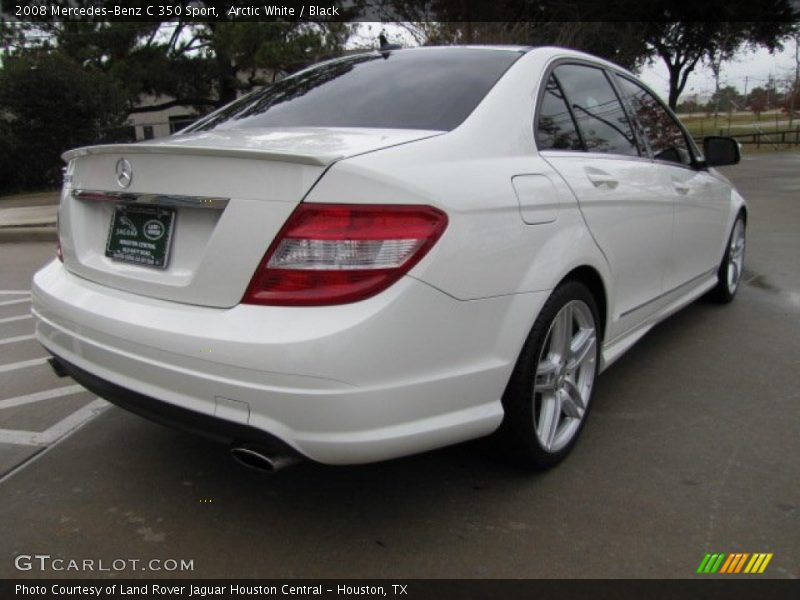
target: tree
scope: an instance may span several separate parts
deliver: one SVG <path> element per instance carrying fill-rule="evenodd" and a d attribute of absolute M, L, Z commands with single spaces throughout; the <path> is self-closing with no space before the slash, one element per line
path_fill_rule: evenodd
<path fill-rule="evenodd" d="M 122 134 L 119 129 L 127 115 L 124 93 L 113 79 L 101 71 L 85 68 L 62 54 L 38 50 L 25 52 L 4 59 L 0 77 L 0 155 L 0 188 L 6 191 L 13 189 L 29 189 L 57 184 L 60 180 L 61 153 L 71 148 L 101 141 L 116 141 L 116 136 Z"/>
<path fill-rule="evenodd" d="M 695 98 L 690 98 L 680 103 L 677 107 L 677 112 L 683 114 L 700 112 L 703 108 L 701 106 Z"/>
<path fill-rule="evenodd" d="M 60 174 L 59 154 L 68 148 L 105 140 L 129 113 L 161 110 L 173 106 L 191 106 L 202 114 L 235 99 L 239 94 L 320 60 L 341 54 L 354 26 L 342 22 L 276 21 L 232 21 L 224 19 L 200 23 L 186 20 L 167 22 L 109 21 L 98 19 L 84 19 L 11 23 L 0 21 L 0 61 L 3 87 L 0 108 L 0 187 L 34 187 L 56 182 Z M 81 8 L 103 4 L 92 0 L 70 0 L 70 6 Z M 127 6 L 146 5 L 147 0 L 128 0 Z M 363 0 L 355 0 L 350 10 L 357 10 Z M 157 98 L 143 106 L 144 97 Z M 233 4 L 251 4 L 243 0 Z M 26 93 L 32 100 L 26 104 Z"/>
<path fill-rule="evenodd" d="M 741 109 L 744 105 L 744 100 L 742 96 L 735 87 L 729 85 L 721 88 L 719 91 L 714 93 L 711 98 L 706 107 L 709 112 L 717 110 L 724 112 L 729 112 Z"/>
<path fill-rule="evenodd" d="M 781 43 L 794 28 L 794 11 L 791 0 L 765 0 L 757 4 L 743 0 L 711 0 L 682 10 L 680 21 L 669 21 L 671 2 L 653 2 L 647 7 L 658 19 L 647 23 L 643 30 L 644 38 L 653 48 L 655 53 L 666 65 L 669 72 L 669 89 L 668 104 L 675 109 L 679 97 L 685 88 L 689 76 L 703 59 L 718 67 L 744 45 L 759 45 L 767 47 L 771 51 L 781 48 Z M 741 14 L 746 14 L 750 21 L 740 21 Z M 762 20 L 756 20 L 757 11 L 761 11 Z"/>
<path fill-rule="evenodd" d="M 756 116 L 759 120 L 761 113 L 768 109 L 769 96 L 767 90 L 762 87 L 755 87 L 748 94 L 745 104 Z"/>
<path fill-rule="evenodd" d="M 778 86 L 778 82 L 774 76 L 770 74 L 767 79 L 765 86 L 764 86 L 767 92 L 767 110 L 772 110 L 780 105 L 781 98 Z"/>
<path fill-rule="evenodd" d="M 504 43 L 561 45 L 586 51 L 611 60 L 629 68 L 635 68 L 652 57 L 663 60 L 669 71 L 669 105 L 674 109 L 691 73 L 704 60 L 719 66 L 744 45 L 763 45 L 772 51 L 778 49 L 795 24 L 796 12 L 792 0 L 764 0 L 756 4 L 749 0 L 709 0 L 689 6 L 677 6 L 673 0 L 618 0 L 611 10 L 607 4 L 582 0 L 561 1 L 547 0 L 498 0 L 480 3 L 456 0 L 379 0 L 394 20 L 410 22 L 412 34 L 421 43 Z"/>
<path fill-rule="evenodd" d="M 789 118 L 789 128 L 793 127 L 796 112 L 800 104 L 800 85 L 793 79 L 786 81 L 785 92 L 783 97 L 782 108 L 787 114 Z"/>
<path fill-rule="evenodd" d="M 26 23 L 13 27 L 6 25 L 2 30 L 3 45 L 9 55 L 32 47 L 61 52 L 83 66 L 89 65 L 115 78 L 127 93 L 131 107 L 136 106 L 143 95 L 170 97 L 162 103 L 150 106 L 150 110 L 160 110 L 171 105 L 196 106 L 201 113 L 222 105 L 256 86 L 325 58 L 341 54 L 354 26 L 342 22 L 276 21 L 231 21 L 222 19 L 208 22 L 181 20 L 169 22 L 147 22 L 84 20 Z M 92 0 L 75 0 L 69 4 L 79 7 L 102 4 Z M 148 4 L 141 0 L 129 0 L 128 5 Z M 360 6 L 360 0 L 347 10 L 354 11 Z M 250 5 L 245 1 L 237 1 L 234 5 Z"/>
<path fill-rule="evenodd" d="M 384 10 L 383 17 L 395 21 L 400 21 L 419 45 L 462 44 L 485 44 L 554 45 L 572 48 L 606 58 L 630 69 L 640 66 L 651 52 L 642 38 L 640 24 L 619 20 L 603 21 L 607 14 L 607 8 L 595 2 L 571 3 L 541 0 L 495 0 L 491 2 L 470 2 L 466 0 L 378 0 Z"/>
<path fill-rule="evenodd" d="M 627 22 L 579 21 L 523 21 L 519 22 L 440 23 L 433 27 L 429 24 L 422 25 L 428 30 L 427 44 L 514 44 L 535 46 L 550 45 L 568 47 L 608 59 L 628 69 L 635 69 L 642 65 L 651 52 L 638 32 L 638 24 Z"/>
<path fill-rule="evenodd" d="M 790 129 L 793 124 L 795 111 L 800 105 L 800 27 L 793 32 L 795 70 L 794 79 L 790 87 L 790 95 L 787 109 L 789 116 L 789 123 Z"/>

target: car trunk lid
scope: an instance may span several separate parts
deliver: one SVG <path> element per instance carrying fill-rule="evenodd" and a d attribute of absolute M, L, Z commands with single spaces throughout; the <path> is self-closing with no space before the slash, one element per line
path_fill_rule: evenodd
<path fill-rule="evenodd" d="M 60 239 L 66 269 L 81 277 L 114 288 L 154 298 L 215 307 L 229 307 L 238 304 L 262 256 L 290 214 L 330 164 L 341 159 L 442 133 L 433 131 L 308 128 L 285 130 L 266 129 L 230 130 L 183 135 L 137 144 L 94 146 L 71 151 L 63 155 L 68 163 L 60 210 Z M 132 260 L 132 254 L 118 255 L 120 251 L 139 253 L 147 260 L 149 254 L 164 252 L 165 266 L 161 268 L 121 260 Z"/>

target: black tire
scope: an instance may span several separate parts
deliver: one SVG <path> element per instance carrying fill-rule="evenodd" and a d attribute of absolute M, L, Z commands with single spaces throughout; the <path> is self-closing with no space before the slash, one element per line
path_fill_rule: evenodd
<path fill-rule="evenodd" d="M 505 453 L 512 461 L 526 467 L 541 470 L 553 467 L 566 457 L 573 448 L 586 421 L 594 390 L 599 362 L 599 351 L 602 335 L 600 331 L 597 304 L 590 290 L 583 284 L 577 281 L 566 281 L 556 288 L 541 310 L 524 345 L 502 399 L 505 415 L 498 434 Z M 594 369 L 588 381 L 588 393 L 583 413 L 571 438 L 566 445 L 555 450 L 547 449 L 541 442 L 537 433 L 536 414 L 540 412 L 543 395 L 534 391 L 537 368 L 543 358 L 542 354 L 547 342 L 548 358 L 552 344 L 548 337 L 555 319 L 568 304 L 572 307 L 576 306 L 576 301 L 589 309 L 581 314 L 590 313 L 595 335 L 594 351 L 586 354 L 593 361 Z M 570 330 L 576 326 L 571 324 Z"/>
<path fill-rule="evenodd" d="M 741 283 L 742 271 L 744 262 L 746 222 L 743 214 L 739 213 L 731 229 L 726 246 L 724 255 L 718 270 L 718 280 L 716 285 L 708 294 L 709 298 L 716 302 L 724 304 L 730 303 L 736 295 Z M 732 286 L 729 274 L 735 251 L 734 237 L 740 224 L 742 237 L 741 248 L 741 258 L 737 276 L 735 281 Z"/>

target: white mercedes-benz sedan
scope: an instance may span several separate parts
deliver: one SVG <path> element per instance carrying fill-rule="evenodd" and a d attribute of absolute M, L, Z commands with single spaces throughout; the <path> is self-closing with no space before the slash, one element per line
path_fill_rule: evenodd
<path fill-rule="evenodd" d="M 659 321 L 707 292 L 723 302 L 732 300 L 742 276 L 747 210 L 741 196 L 713 166 L 739 162 L 739 146 L 729 138 L 706 138 L 702 152 L 656 95 L 627 71 L 601 59 L 561 48 L 483 47 L 433 47 L 364 53 L 321 63 L 239 99 L 167 138 L 134 144 L 85 147 L 68 152 L 60 209 L 58 257 L 35 275 L 32 294 L 37 337 L 53 356 L 52 365 L 102 397 L 144 416 L 228 442 L 239 461 L 271 470 L 302 456 L 327 464 L 356 464 L 408 455 L 495 433 L 515 460 L 538 469 L 553 466 L 572 449 L 587 418 L 597 376 Z"/>

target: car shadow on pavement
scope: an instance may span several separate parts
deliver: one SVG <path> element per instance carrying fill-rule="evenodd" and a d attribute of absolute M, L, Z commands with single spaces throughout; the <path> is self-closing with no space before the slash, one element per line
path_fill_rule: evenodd
<path fill-rule="evenodd" d="M 731 412 L 731 406 L 707 391 L 715 382 L 697 367 L 698 356 L 711 355 L 704 368 L 712 371 L 730 338 L 748 334 L 728 327 L 747 306 L 722 308 L 700 301 L 660 324 L 599 379 L 591 416 L 574 452 L 558 468 L 535 474 L 505 462 L 489 438 L 397 460 L 359 466 L 333 467 L 306 462 L 271 475 L 256 472 L 236 463 L 223 445 L 158 425 L 113 407 L 4 483 L 4 510 L 10 521 L 22 523 L 4 545 L 13 554 L 37 548 L 55 555 L 119 556 L 121 549 L 134 556 L 166 555 L 196 559 L 196 576 L 209 577 L 334 577 L 346 572 L 372 578 L 412 573 L 416 576 L 544 576 L 598 573 L 609 566 L 599 558 L 594 570 L 565 568 L 574 556 L 604 556 L 600 540 L 584 534 L 593 527 L 625 546 L 665 531 L 702 532 L 707 519 L 702 511 L 661 511 L 658 520 L 649 516 L 660 503 L 704 504 L 712 501 L 720 457 L 741 434 L 733 429 L 733 442 L 714 419 Z M 502 557 L 504 547 L 524 550 L 519 556 Z M 489 542 L 494 551 L 481 550 Z"/>

